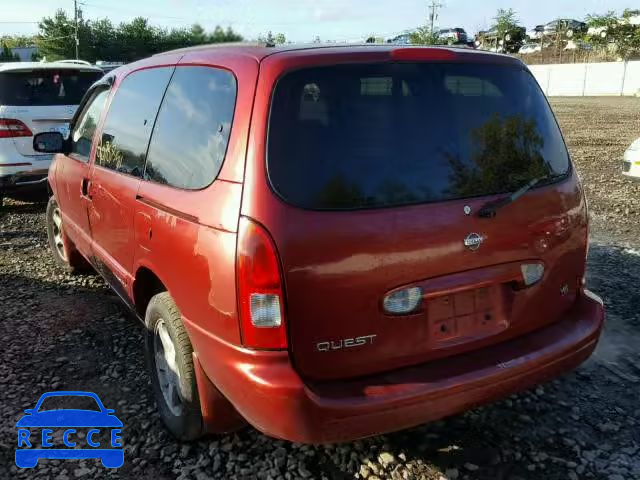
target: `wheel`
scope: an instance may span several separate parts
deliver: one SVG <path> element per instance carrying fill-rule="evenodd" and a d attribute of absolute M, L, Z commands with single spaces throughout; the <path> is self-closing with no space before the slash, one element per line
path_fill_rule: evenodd
<path fill-rule="evenodd" d="M 180 440 L 193 440 L 203 435 L 203 423 L 192 356 L 193 350 L 187 333 L 182 322 L 179 310 L 168 292 L 163 292 L 152 297 L 147 308 L 145 317 L 146 331 L 146 357 L 155 397 L 161 418 L 171 433 Z"/>
<path fill-rule="evenodd" d="M 78 251 L 64 231 L 63 221 L 60 209 L 54 197 L 51 197 L 48 202 L 46 212 L 46 226 L 49 245 L 56 264 L 62 269 L 70 273 L 78 273 L 87 271 L 91 269 L 90 265 Z"/>
<path fill-rule="evenodd" d="M 46 212 L 46 220 L 47 234 L 50 247 L 52 253 L 55 261 L 58 266 L 67 271 L 72 271 L 68 261 L 69 256 L 64 241 L 64 235 L 61 211 L 54 197 L 50 197 Z"/>

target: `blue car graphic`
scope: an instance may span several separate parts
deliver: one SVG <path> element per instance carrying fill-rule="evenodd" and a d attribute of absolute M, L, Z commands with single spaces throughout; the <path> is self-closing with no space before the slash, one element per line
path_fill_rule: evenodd
<path fill-rule="evenodd" d="M 108 468 L 117 468 L 122 466 L 124 462 L 124 453 L 119 435 L 122 422 L 113 414 L 114 410 L 105 408 L 98 396 L 94 393 L 77 391 L 47 392 L 40 397 L 34 408 L 25 410 L 26 414 L 17 422 L 18 434 L 18 448 L 15 452 L 15 461 L 17 466 L 21 468 L 34 468 L 40 458 L 55 459 L 100 459 L 103 465 Z M 97 404 L 100 410 L 61 409 L 40 411 L 43 401 L 52 397 L 91 397 Z M 93 428 L 86 435 L 87 448 L 77 449 L 71 448 L 77 444 L 70 441 L 76 431 L 74 427 L 89 427 Z M 99 448 L 101 442 L 93 440 L 94 435 L 100 434 L 100 427 L 110 429 L 110 448 Z M 41 448 L 33 448 L 30 439 L 31 432 L 27 429 L 36 427 L 43 428 Z M 51 441 L 53 429 L 65 429 L 63 436 L 65 448 L 53 448 Z"/>

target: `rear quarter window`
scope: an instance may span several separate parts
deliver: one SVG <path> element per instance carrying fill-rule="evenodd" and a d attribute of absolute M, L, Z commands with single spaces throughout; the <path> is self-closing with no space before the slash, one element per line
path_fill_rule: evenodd
<path fill-rule="evenodd" d="M 177 68 L 168 88 L 160 110 L 149 148 L 144 178 L 151 181 L 183 189 L 201 189 L 211 184 L 218 174 L 225 156 L 231 130 L 236 98 L 236 80 L 232 73 L 225 70 L 209 67 L 186 66 Z"/>
<path fill-rule="evenodd" d="M 486 64 L 406 63 L 383 63 L 321 67 L 298 70 L 284 75 L 275 86 L 271 109 L 267 153 L 267 168 L 272 187 L 285 201 L 300 207 L 312 209 L 347 209 L 376 208 L 490 195 L 515 191 L 534 178 L 549 176 L 552 181 L 569 172 L 569 156 L 555 119 L 533 76 L 521 67 Z"/>

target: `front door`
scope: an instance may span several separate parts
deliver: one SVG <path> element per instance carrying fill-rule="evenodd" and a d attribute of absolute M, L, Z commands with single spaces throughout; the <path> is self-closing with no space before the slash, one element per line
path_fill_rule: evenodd
<path fill-rule="evenodd" d="M 71 147 L 69 155 L 59 155 L 56 161 L 56 187 L 57 201 L 61 208 L 66 233 L 73 241 L 77 249 L 86 256 L 91 256 L 91 237 L 87 212 L 87 192 L 89 176 L 89 158 L 96 144 L 95 133 L 105 107 L 105 103 L 109 93 L 109 85 L 99 85 L 89 95 L 74 123 L 70 136 Z"/>
<path fill-rule="evenodd" d="M 133 72 L 122 81 L 115 93 L 101 131 L 99 144 L 96 149 L 88 190 L 89 202 L 89 219 L 92 236 L 93 262 L 98 270 L 118 293 L 126 299 L 133 279 L 134 237 L 133 222 L 137 191 L 143 174 L 149 139 L 161 101 L 174 67 L 160 67 Z"/>

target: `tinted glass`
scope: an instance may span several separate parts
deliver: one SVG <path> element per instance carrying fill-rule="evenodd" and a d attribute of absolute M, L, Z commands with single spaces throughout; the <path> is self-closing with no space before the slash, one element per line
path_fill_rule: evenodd
<path fill-rule="evenodd" d="M 148 152 L 144 179 L 185 189 L 198 189 L 209 185 L 217 176 L 224 158 L 230 134 L 236 97 L 236 84 L 234 76 L 228 71 L 206 67 L 178 67 L 167 90 L 156 124 Z"/>
<path fill-rule="evenodd" d="M 89 87 L 102 76 L 102 72 L 87 72 L 72 70 L 51 70 L 47 69 L 24 72 L 6 72 L 0 73 L 0 104 L 14 106 L 42 106 L 65 105 L 78 105 Z"/>
<path fill-rule="evenodd" d="M 88 160 L 91 150 L 92 143 L 95 132 L 107 98 L 109 93 L 109 89 L 103 89 L 96 92 L 91 100 L 88 102 L 79 118 L 71 136 L 71 153 L 78 157 Z"/>
<path fill-rule="evenodd" d="M 273 187 L 284 199 L 297 206 L 322 209 L 355 209 L 440 201 L 515 191 L 532 179 L 544 176 L 558 177 L 568 172 L 569 159 L 559 128 L 542 93 L 531 74 L 515 66 L 420 63 L 387 63 L 371 65 L 345 65 L 300 70 L 288 74 L 276 85 L 272 105 L 268 144 L 268 173 Z"/>
<path fill-rule="evenodd" d="M 163 95 L 173 71 L 173 67 L 148 69 L 135 72 L 126 77 L 118 88 L 111 103 L 102 133 L 101 143 L 97 150 L 96 161 L 99 165 L 130 175 L 142 177 L 147 149 L 151 133 Z"/>

